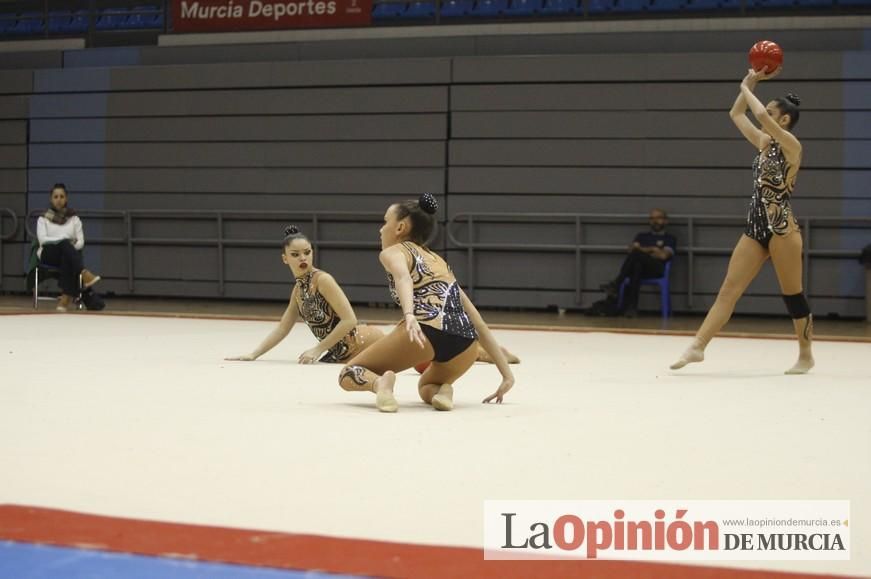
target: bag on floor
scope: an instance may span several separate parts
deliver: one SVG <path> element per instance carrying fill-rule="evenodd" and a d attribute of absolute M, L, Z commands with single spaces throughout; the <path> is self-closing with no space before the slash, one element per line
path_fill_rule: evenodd
<path fill-rule="evenodd" d="M 585 315 L 590 316 L 616 316 L 620 313 L 618 308 L 617 297 L 610 295 L 594 303 L 585 311 Z"/>
<path fill-rule="evenodd" d="M 90 288 L 83 290 L 80 299 L 88 311 L 99 311 L 105 309 L 105 302 L 101 296 Z"/>

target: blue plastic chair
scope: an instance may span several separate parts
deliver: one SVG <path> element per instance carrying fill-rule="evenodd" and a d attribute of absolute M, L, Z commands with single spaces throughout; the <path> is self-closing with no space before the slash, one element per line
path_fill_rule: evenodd
<path fill-rule="evenodd" d="M 66 33 L 72 19 L 72 12 L 68 10 L 60 10 L 58 11 L 53 11 L 48 13 L 48 29 L 49 33 Z"/>
<path fill-rule="evenodd" d="M 88 11 L 83 9 L 84 10 L 78 10 L 72 13 L 72 16 L 68 23 L 64 26 L 63 32 L 70 34 L 80 34 L 86 32 L 89 26 L 89 16 Z"/>
<path fill-rule="evenodd" d="M 530 16 L 541 10 L 542 4 L 542 0 L 513 0 L 510 4 L 503 12 L 504 15 L 509 16 Z"/>
<path fill-rule="evenodd" d="M 471 15 L 478 17 L 489 18 L 494 18 L 500 15 L 508 6 L 508 0 L 479 0 L 471 11 Z"/>
<path fill-rule="evenodd" d="M 650 0 L 646 10 L 653 12 L 679 12 L 683 6 L 683 0 Z"/>
<path fill-rule="evenodd" d="M 16 26 L 17 22 L 17 14 L 11 13 L 0 14 L 0 34 L 3 34 L 9 32 Z"/>
<path fill-rule="evenodd" d="M 560 14 L 583 13 L 583 6 L 576 0 L 546 0 L 541 10 L 541 14 Z"/>
<path fill-rule="evenodd" d="M 427 1 L 420 1 L 416 2 L 409 3 L 407 10 L 400 15 L 404 19 L 432 19 L 435 15 L 435 3 Z"/>
<path fill-rule="evenodd" d="M 614 10 L 614 0 L 587 0 L 587 10 L 588 14 L 598 14 L 609 13 Z"/>
<path fill-rule="evenodd" d="M 701 11 L 718 10 L 721 6 L 719 0 L 688 0 L 687 4 L 682 9 L 686 11 Z"/>
<path fill-rule="evenodd" d="M 6 31 L 9 33 L 19 35 L 32 35 L 44 32 L 43 12 L 26 12 L 19 15 L 17 23 L 11 28 Z"/>
<path fill-rule="evenodd" d="M 753 0 L 748 2 L 746 7 L 749 9 L 778 9 L 794 7 L 796 3 L 795 0 Z"/>
<path fill-rule="evenodd" d="M 461 18 L 469 15 L 473 8 L 473 4 L 472 0 L 447 0 L 442 3 L 441 12 L 441 17 L 446 18 Z"/>
<path fill-rule="evenodd" d="M 662 318 L 668 318 L 671 314 L 670 287 L 670 270 L 674 257 L 665 263 L 664 270 L 662 277 L 656 278 L 645 278 L 641 279 L 641 285 L 655 285 L 660 287 Z M 629 283 L 629 279 L 627 277 L 620 285 L 618 292 L 618 309 L 622 309 L 624 300 L 624 292 Z"/>
<path fill-rule="evenodd" d="M 107 8 L 101 12 L 96 21 L 95 28 L 100 31 L 117 30 L 122 30 L 127 27 L 128 15 L 127 11 L 123 9 L 111 8 Z"/>
<path fill-rule="evenodd" d="M 377 20 L 385 20 L 401 18 L 406 10 L 407 6 L 405 3 L 393 2 L 382 2 L 375 5 L 372 12 L 372 17 Z"/>
<path fill-rule="evenodd" d="M 141 5 L 133 8 L 133 15 L 130 17 L 138 24 L 138 28 L 153 29 L 151 28 L 163 29 L 164 20 L 164 14 L 159 6 L 149 5 Z"/>
<path fill-rule="evenodd" d="M 644 11 L 647 3 L 646 0 L 616 0 L 614 7 L 614 12 L 629 13 L 634 13 Z"/>

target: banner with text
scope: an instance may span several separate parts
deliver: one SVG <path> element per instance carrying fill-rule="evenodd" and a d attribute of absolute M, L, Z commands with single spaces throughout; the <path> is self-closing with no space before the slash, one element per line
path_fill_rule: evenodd
<path fill-rule="evenodd" d="M 369 25 L 371 21 L 372 0 L 172 0 L 173 32 L 216 32 L 304 28 L 325 28 Z"/>
<path fill-rule="evenodd" d="M 793 560 L 850 560 L 849 500 L 590 500 L 586 501 L 522 500 L 497 500 L 484 502 L 484 546 L 486 559 L 530 559 L 553 558 L 643 560 L 658 561 Z"/>

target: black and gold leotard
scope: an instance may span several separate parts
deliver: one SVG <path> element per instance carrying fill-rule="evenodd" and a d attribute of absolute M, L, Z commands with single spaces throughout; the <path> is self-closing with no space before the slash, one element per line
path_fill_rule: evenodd
<path fill-rule="evenodd" d="M 754 191 L 750 203 L 745 234 L 767 248 L 773 235 L 782 236 L 800 229 L 791 209 L 790 198 L 794 184 L 794 175 L 790 174 L 791 165 L 785 159 L 779 143 L 772 139 L 768 147 L 758 153 L 753 163 Z"/>
<path fill-rule="evenodd" d="M 413 285 L 414 314 L 419 323 L 452 335 L 473 340 L 477 339 L 477 333 L 461 302 L 459 285 L 450 268 L 442 258 L 429 250 L 414 243 L 407 241 L 401 244 L 406 256 Z M 389 289 L 394 302 L 401 306 L 393 277 L 388 273 Z"/>
<path fill-rule="evenodd" d="M 326 338 L 338 324 L 341 320 L 324 297 L 316 289 L 312 290 L 312 283 L 320 270 L 313 270 L 295 281 L 298 290 L 297 305 L 301 316 L 319 342 Z M 349 333 L 333 346 L 321 357 L 319 361 L 329 363 L 342 362 L 350 358 L 357 348 L 356 341 L 357 331 L 355 327 Z"/>

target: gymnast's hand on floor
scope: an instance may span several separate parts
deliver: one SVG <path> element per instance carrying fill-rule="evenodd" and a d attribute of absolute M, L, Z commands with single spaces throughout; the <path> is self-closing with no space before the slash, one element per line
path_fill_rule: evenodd
<path fill-rule="evenodd" d="M 489 403 L 495 399 L 496 402 L 501 404 L 503 400 L 503 396 L 512 388 L 514 384 L 514 380 L 513 375 L 509 377 L 504 377 L 499 387 L 495 393 L 485 398 L 481 403 Z"/>
<path fill-rule="evenodd" d="M 299 364 L 311 364 L 317 362 L 321 354 L 316 347 L 310 349 L 305 351 L 299 356 L 298 361 Z"/>
<path fill-rule="evenodd" d="M 232 357 L 226 357 L 225 360 L 230 361 L 252 361 L 256 360 L 256 357 L 252 355 L 248 354 L 244 355 L 243 355 Z"/>

